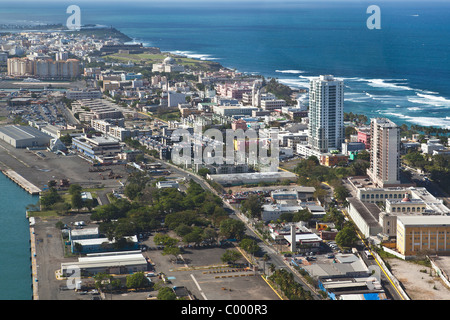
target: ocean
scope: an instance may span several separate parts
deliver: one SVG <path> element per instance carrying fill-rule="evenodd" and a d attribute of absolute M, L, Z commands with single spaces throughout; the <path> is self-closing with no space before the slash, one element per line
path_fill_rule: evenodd
<path fill-rule="evenodd" d="M 398 124 L 406 123 L 450 128 L 450 59 L 450 2 L 433 0 L 427 1 L 376 1 L 380 11 L 380 29 L 369 29 L 366 24 L 373 12 L 367 13 L 370 2 L 357 0 L 335 1 L 280 1 L 274 0 L 248 1 L 129 1 L 125 3 L 118 1 L 41 1 L 26 2 L 22 0 L 4 5 L 0 13 L 2 23 L 65 23 L 70 14 L 65 13 L 70 4 L 77 4 L 81 10 L 81 23 L 112 26 L 147 46 L 157 46 L 163 50 L 201 59 L 210 59 L 220 62 L 223 66 L 236 69 L 243 72 L 278 78 L 280 82 L 298 88 L 308 87 L 309 78 L 324 74 L 331 74 L 344 80 L 346 85 L 344 112 L 365 113 L 368 117 L 388 117 Z"/>
<path fill-rule="evenodd" d="M 31 271 L 30 234 L 29 223 L 26 217 L 26 207 L 30 204 L 35 204 L 38 200 L 38 196 L 32 196 L 0 172 L 0 201 L 1 205 L 0 214 L 0 300 L 32 300 L 32 284 Z"/>
<path fill-rule="evenodd" d="M 418 1 L 380 0 L 375 3 L 380 9 L 381 29 L 368 29 L 366 21 L 372 15 L 366 11 L 372 2 L 355 0 L 337 1 L 279 1 L 275 0 L 233 1 L 122 1 L 112 0 L 48 1 L 0 0 L 0 24 L 23 24 L 30 25 L 54 23 L 65 24 L 70 14 L 66 13 L 68 5 L 77 4 L 81 10 L 81 23 L 112 26 L 147 46 L 156 46 L 162 50 L 200 59 L 208 59 L 220 62 L 223 66 L 243 72 L 278 78 L 280 82 L 296 88 L 308 88 L 309 78 L 324 74 L 331 74 L 345 81 L 345 112 L 362 113 L 370 117 L 388 117 L 397 123 L 428 125 L 450 128 L 450 3 L 446 1 Z M 25 218 L 25 206 L 38 201 L 0 173 L 0 200 L 3 205 L 0 211 L 0 299 L 31 299 L 31 278 L 28 222 Z"/>

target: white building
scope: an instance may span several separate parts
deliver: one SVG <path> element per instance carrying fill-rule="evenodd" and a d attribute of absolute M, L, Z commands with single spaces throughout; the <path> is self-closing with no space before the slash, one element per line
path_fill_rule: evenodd
<path fill-rule="evenodd" d="M 90 99 L 99 99 L 103 96 L 100 90 L 87 90 L 71 89 L 66 92 L 66 98 L 73 100 Z"/>
<path fill-rule="evenodd" d="M 343 107 L 344 101 L 344 82 L 340 80 L 336 80 L 332 75 L 322 75 L 310 81 L 309 102 L 309 144 L 311 148 L 322 153 L 326 153 L 331 149 L 339 149 L 344 139 Z"/>
<path fill-rule="evenodd" d="M 259 109 L 255 107 L 236 105 L 238 106 L 213 106 L 213 112 L 222 116 L 230 116 L 228 117 L 235 116 L 251 116 L 253 111 Z"/>
<path fill-rule="evenodd" d="M 281 109 L 282 107 L 286 106 L 286 101 L 282 99 L 270 99 L 264 100 L 266 99 L 261 99 L 260 105 L 263 110 L 270 111 L 277 109 Z"/>
<path fill-rule="evenodd" d="M 153 64 L 152 68 L 152 72 L 168 72 L 166 73 L 175 72 L 184 72 L 184 66 L 176 64 L 174 59 L 172 57 L 168 57 L 164 59 L 162 63 L 158 64 Z"/>
<path fill-rule="evenodd" d="M 421 149 L 423 153 L 430 154 L 434 154 L 432 153 L 436 150 L 444 150 L 445 148 L 443 144 L 441 144 L 439 139 L 431 139 L 426 142 L 428 143 L 422 143 L 421 145 Z"/>

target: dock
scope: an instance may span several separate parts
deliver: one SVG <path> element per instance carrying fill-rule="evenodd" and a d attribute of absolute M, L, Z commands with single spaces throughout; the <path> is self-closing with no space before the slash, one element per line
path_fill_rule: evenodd
<path fill-rule="evenodd" d="M 16 172 L 10 169 L 5 169 L 7 170 L 2 170 L 3 174 L 9 178 L 21 187 L 28 192 L 33 195 L 39 194 L 42 190 L 27 180 Z"/>
<path fill-rule="evenodd" d="M 31 256 L 32 288 L 33 293 L 32 294 L 33 300 L 39 300 L 38 287 L 37 267 L 36 254 L 37 254 L 36 249 L 36 241 L 34 229 L 34 218 L 30 218 L 30 246 Z"/>

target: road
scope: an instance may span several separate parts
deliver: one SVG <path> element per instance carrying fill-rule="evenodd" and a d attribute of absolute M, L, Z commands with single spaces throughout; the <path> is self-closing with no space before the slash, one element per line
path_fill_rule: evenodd
<path fill-rule="evenodd" d="M 230 216 L 235 219 L 238 219 L 244 222 L 246 226 L 246 234 L 257 240 L 257 245 L 261 248 L 261 252 L 266 253 L 270 258 L 269 262 L 267 262 L 266 271 L 269 264 L 273 264 L 278 269 L 287 269 L 293 273 L 295 281 L 297 281 L 305 290 L 310 292 L 314 299 L 318 300 L 322 298 L 313 290 L 311 286 L 304 281 L 296 270 L 292 268 L 287 261 L 270 246 L 260 239 L 258 234 L 252 227 L 251 225 L 243 215 L 239 213 L 239 210 L 228 203 L 229 202 L 224 201 L 224 207 L 230 212 Z M 194 174 L 182 169 L 168 163 L 164 162 L 168 167 L 169 165 L 171 171 L 182 177 L 189 179 L 191 179 L 202 186 L 205 190 L 209 190 L 215 194 L 221 196 L 211 186 L 200 177 Z M 257 262 L 259 267 L 264 268 L 264 262 L 260 259 Z"/>

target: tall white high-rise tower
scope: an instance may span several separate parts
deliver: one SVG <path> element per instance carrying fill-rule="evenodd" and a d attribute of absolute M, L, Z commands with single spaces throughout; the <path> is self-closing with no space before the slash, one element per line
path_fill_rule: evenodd
<path fill-rule="evenodd" d="M 335 79 L 332 75 L 322 75 L 318 78 L 315 78 L 310 81 L 309 102 L 309 144 L 312 149 L 321 153 L 326 153 L 334 149 L 340 149 L 345 137 L 344 132 L 343 112 L 344 106 L 344 81 Z"/>

